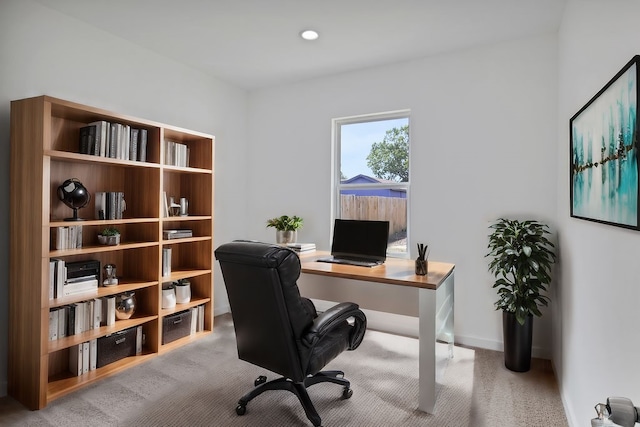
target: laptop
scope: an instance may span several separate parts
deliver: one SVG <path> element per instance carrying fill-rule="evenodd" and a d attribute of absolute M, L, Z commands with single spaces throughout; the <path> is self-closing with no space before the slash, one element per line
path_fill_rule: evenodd
<path fill-rule="evenodd" d="M 334 225 L 332 246 L 331 249 L 331 257 L 320 258 L 316 261 L 324 262 L 372 267 L 385 263 L 389 234 L 389 221 L 354 220 L 336 219 Z"/>

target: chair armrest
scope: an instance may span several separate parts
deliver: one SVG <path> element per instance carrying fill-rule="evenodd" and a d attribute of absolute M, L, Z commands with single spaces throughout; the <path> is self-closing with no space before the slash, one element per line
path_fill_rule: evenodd
<path fill-rule="evenodd" d="M 344 302 L 338 304 L 323 312 L 318 314 L 313 323 L 304 335 L 303 340 L 310 346 L 314 345 L 326 334 L 335 328 L 342 325 L 350 318 L 354 318 L 353 330 L 350 335 L 349 351 L 357 348 L 363 339 L 366 328 L 366 317 L 357 304 L 350 302 Z"/>

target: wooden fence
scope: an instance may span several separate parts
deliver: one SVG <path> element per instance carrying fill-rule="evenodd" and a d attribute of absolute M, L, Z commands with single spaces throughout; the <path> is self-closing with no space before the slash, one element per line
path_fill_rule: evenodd
<path fill-rule="evenodd" d="M 390 235 L 407 230 L 406 218 L 407 214 L 407 199 L 403 198 L 371 196 L 341 195 L 341 218 L 346 219 L 375 220 L 388 220 L 390 224 L 389 231 Z"/>

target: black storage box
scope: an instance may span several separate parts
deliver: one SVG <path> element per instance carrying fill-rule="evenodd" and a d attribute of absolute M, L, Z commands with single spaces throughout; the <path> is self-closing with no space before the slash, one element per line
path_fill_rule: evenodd
<path fill-rule="evenodd" d="M 164 317 L 162 321 L 163 325 L 162 344 L 166 344 L 186 336 L 190 334 L 191 328 L 191 310 L 184 311 L 169 315 Z"/>
<path fill-rule="evenodd" d="M 134 356 L 136 353 L 136 349 L 137 327 L 133 327 L 97 339 L 97 354 L 96 367 L 99 368 L 116 361 L 129 356 Z"/>

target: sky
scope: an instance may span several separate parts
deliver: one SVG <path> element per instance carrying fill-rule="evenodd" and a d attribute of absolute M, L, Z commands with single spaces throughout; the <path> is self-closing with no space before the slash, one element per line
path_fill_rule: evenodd
<path fill-rule="evenodd" d="M 362 174 L 374 177 L 373 173 L 367 166 L 366 158 L 370 152 L 372 144 L 376 142 L 382 142 L 387 130 L 397 127 L 401 127 L 409 123 L 407 118 L 397 119 L 349 124 L 345 124 L 341 126 L 341 171 L 347 179 Z"/>

